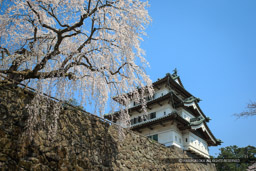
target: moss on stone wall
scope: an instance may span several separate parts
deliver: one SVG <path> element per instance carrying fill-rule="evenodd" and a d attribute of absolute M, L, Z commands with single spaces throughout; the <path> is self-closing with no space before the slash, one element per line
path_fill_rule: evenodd
<path fill-rule="evenodd" d="M 183 170 L 208 170 L 206 171 L 216 170 L 214 164 L 194 163 L 172 163 L 170 159 L 175 158 L 189 158 L 182 150 L 175 148 L 168 148 L 147 138 L 124 129 L 124 139 L 120 139 L 117 127 L 101 120 L 93 115 L 87 114 L 77 110 L 67 109 L 61 111 L 58 121 L 58 129 L 55 137 L 48 137 L 49 132 L 47 126 L 49 119 L 46 123 L 40 122 L 36 125 L 34 134 L 32 138 L 27 136 L 26 131 L 26 122 L 28 118 L 28 113 L 24 107 L 30 103 L 33 98 L 33 93 L 24 90 L 20 88 L 4 85 L 0 85 L 0 168 L 3 170 L 92 170 Z M 46 116 L 50 117 L 51 113 L 50 108 Z"/>

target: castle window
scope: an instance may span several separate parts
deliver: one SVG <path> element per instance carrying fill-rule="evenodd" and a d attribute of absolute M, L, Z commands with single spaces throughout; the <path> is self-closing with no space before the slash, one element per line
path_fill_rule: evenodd
<path fill-rule="evenodd" d="M 142 122 L 142 119 L 140 115 L 138 118 L 138 122 Z"/>
<path fill-rule="evenodd" d="M 147 96 L 148 97 L 146 98 L 149 102 L 151 100 L 150 96 Z"/>
<path fill-rule="evenodd" d="M 134 124 L 136 124 L 138 119 L 139 118 L 134 118 Z"/>
<path fill-rule="evenodd" d="M 153 135 L 153 140 L 158 141 L 158 134 L 154 134 L 156 135 Z"/>
<path fill-rule="evenodd" d="M 181 138 L 179 138 L 179 143 L 181 143 Z"/>
<path fill-rule="evenodd" d="M 147 136 L 147 137 L 156 141 L 158 141 L 158 134 L 154 134 L 156 135 Z"/>
<path fill-rule="evenodd" d="M 177 136 L 175 136 L 175 141 L 177 141 Z"/>
<path fill-rule="evenodd" d="M 134 123 L 134 119 L 131 119 L 130 122 L 132 126 Z"/>
<path fill-rule="evenodd" d="M 154 113 L 150 113 L 150 119 L 156 118 L 156 112 L 152 112 Z"/>
<path fill-rule="evenodd" d="M 148 117 L 147 115 L 143 115 L 143 121 L 145 121 L 149 118 Z"/>
<path fill-rule="evenodd" d="M 164 115 L 166 115 L 166 111 L 164 111 Z"/>
<path fill-rule="evenodd" d="M 188 139 L 186 137 L 186 142 L 188 142 Z"/>

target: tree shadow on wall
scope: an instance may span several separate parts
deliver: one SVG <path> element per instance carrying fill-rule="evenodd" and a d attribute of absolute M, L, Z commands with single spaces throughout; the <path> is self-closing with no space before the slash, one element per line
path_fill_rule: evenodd
<path fill-rule="evenodd" d="M 103 121 L 95 116 L 90 114 L 80 113 L 76 111 L 75 113 L 65 111 L 69 114 L 63 114 L 64 118 L 67 116 L 68 118 L 59 120 L 66 120 L 66 127 L 70 132 L 70 136 L 66 137 L 73 148 L 73 150 L 76 154 L 76 161 L 78 165 L 84 169 L 95 170 L 102 170 L 104 169 L 113 170 L 113 163 L 116 161 L 118 152 L 117 147 L 117 142 L 113 138 L 109 131 L 111 125 L 108 123 Z M 73 116 L 73 114 L 80 116 Z M 72 137 L 72 139 L 68 138 Z M 67 122 L 70 121 L 70 123 Z M 76 127 L 71 127 L 74 126 Z"/>
<path fill-rule="evenodd" d="M 72 170 L 113 170 L 113 164 L 116 160 L 118 152 L 117 147 L 117 142 L 112 136 L 109 131 L 111 125 L 92 115 L 76 109 L 66 108 L 60 111 L 57 121 L 57 130 L 54 134 L 49 127 L 53 121 L 52 116 L 54 107 L 50 106 L 45 110 L 40 110 L 47 113 L 45 121 L 36 123 L 34 130 L 33 136 L 31 137 L 25 133 L 27 128 L 26 125 L 29 115 L 25 106 L 31 104 L 33 100 L 33 93 L 21 90 L 21 88 L 0 86 L 0 147 L 1 145 L 0 154 L 1 156 L 0 167 L 4 169 L 20 170 L 21 169 L 29 170 L 33 169 L 38 170 L 61 170 L 65 169 Z M 42 113 L 39 113 L 38 117 L 42 120 Z"/>

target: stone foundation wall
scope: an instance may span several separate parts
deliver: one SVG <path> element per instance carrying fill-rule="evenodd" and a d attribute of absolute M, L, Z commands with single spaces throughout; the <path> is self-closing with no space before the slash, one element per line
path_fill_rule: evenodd
<path fill-rule="evenodd" d="M 59 115 L 56 135 L 52 136 L 53 135 L 48 128 L 52 121 L 52 115 L 50 108 L 47 113 L 47 118 L 45 122 L 38 122 L 34 128 L 34 133 L 32 137 L 27 135 L 27 121 L 29 117 L 27 112 L 26 105 L 31 103 L 34 95 L 30 92 L 16 87 L 7 86 L 0 83 L 0 168 L 3 170 L 72 170 L 142 170 L 195 170 L 216 171 L 214 164 L 194 163 L 172 163 L 171 158 L 190 158 L 182 150 L 175 148 L 168 148 L 156 142 L 124 129 L 124 138 L 120 137 L 117 127 L 106 122 L 101 119 L 89 114 L 84 113 L 78 110 L 70 108 L 61 111 Z"/>

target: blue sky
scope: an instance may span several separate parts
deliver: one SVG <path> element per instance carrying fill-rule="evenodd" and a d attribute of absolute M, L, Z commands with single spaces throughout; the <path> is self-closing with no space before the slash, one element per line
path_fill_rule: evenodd
<path fill-rule="evenodd" d="M 210 128 L 216 137 L 220 139 L 224 142 L 221 146 L 210 148 L 210 154 L 215 155 L 219 152 L 218 148 L 236 144 L 240 147 L 251 145 L 256 146 L 256 117 L 238 119 L 231 115 L 244 111 L 247 103 L 251 101 L 256 101 L 256 79 L 255 75 L 256 71 L 256 0 L 175 0 L 161 1 L 151 0 L 150 3 L 149 13 L 152 18 L 152 22 L 146 30 L 148 35 L 144 40 L 142 47 L 146 52 L 146 58 L 149 62 L 151 66 L 147 71 L 153 81 L 165 76 L 165 74 L 176 68 L 185 88 L 195 96 L 201 98 L 200 106 L 206 115 L 213 119 L 209 123 Z"/>

